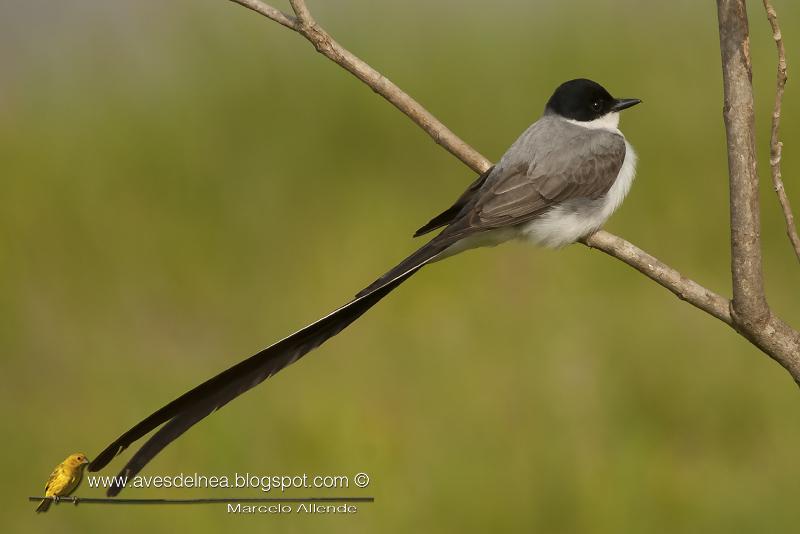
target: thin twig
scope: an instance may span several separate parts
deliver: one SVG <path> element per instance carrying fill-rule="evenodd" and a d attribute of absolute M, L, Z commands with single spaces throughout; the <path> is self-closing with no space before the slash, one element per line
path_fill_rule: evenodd
<path fill-rule="evenodd" d="M 296 18 L 258 0 L 230 0 L 256 12 L 290 29 L 297 31 L 299 26 Z"/>
<path fill-rule="evenodd" d="M 315 22 L 309 10 L 306 5 L 304 0 L 290 0 L 290 4 L 298 19 L 301 24 L 308 26 L 313 25 Z"/>
<path fill-rule="evenodd" d="M 768 0 L 763 0 L 764 7 L 773 32 L 773 38 L 776 44 L 778 57 L 776 91 L 774 109 L 772 116 L 770 163 L 773 186 L 781 206 L 785 220 L 787 234 L 797 257 L 800 262 L 800 239 L 798 235 L 791 206 L 782 180 L 781 163 L 783 143 L 779 139 L 779 132 L 781 117 L 782 102 L 787 78 L 787 66 L 784 43 L 776 12 Z"/>

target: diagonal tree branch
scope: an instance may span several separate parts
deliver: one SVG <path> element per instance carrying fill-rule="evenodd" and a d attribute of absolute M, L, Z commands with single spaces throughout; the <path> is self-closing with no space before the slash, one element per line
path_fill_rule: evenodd
<path fill-rule="evenodd" d="M 734 194 L 746 204 L 742 210 L 736 209 L 731 222 L 738 226 L 732 236 L 734 255 L 734 303 L 683 275 L 678 271 L 620 237 L 601 230 L 584 239 L 583 243 L 622 261 L 692 305 L 729 325 L 788 370 L 796 382 L 800 383 L 800 334 L 771 313 L 764 299 L 758 231 L 758 205 L 754 204 L 753 188 L 757 184 L 753 135 L 752 92 L 749 82 L 750 76 L 746 13 L 743 9 L 744 0 L 718 0 L 722 50 L 724 69 L 736 68 L 735 76 L 726 78 L 726 125 L 729 121 L 729 152 L 743 150 L 747 158 L 730 157 L 732 202 Z M 302 35 L 321 53 L 355 76 L 409 117 L 438 143 L 474 171 L 481 173 L 490 167 L 490 161 L 457 136 L 415 100 L 377 71 L 336 42 L 314 19 L 303 0 L 289 0 L 296 17 L 283 13 L 259 0 L 229 0 L 259 13 Z M 736 113 L 732 105 L 745 105 L 744 113 Z M 722 27 L 733 23 L 734 32 Z"/>
<path fill-rule="evenodd" d="M 786 223 L 787 235 L 798 259 L 800 262 L 800 239 L 798 235 L 791 206 L 783 184 L 781 172 L 781 163 L 783 143 L 779 139 L 779 133 L 783 95 L 787 78 L 787 66 L 783 39 L 776 12 L 768 0 L 763 0 L 768 20 L 772 28 L 774 40 L 776 44 L 778 59 L 776 89 L 775 101 L 772 119 L 770 161 L 772 176 L 773 187 L 778 197 Z"/>
<path fill-rule="evenodd" d="M 313 44 L 317 51 L 329 58 L 359 79 L 400 110 L 432 137 L 436 143 L 440 145 L 476 172 L 481 173 L 491 166 L 490 162 L 450 130 L 419 103 L 396 85 L 362 60 L 344 48 L 316 23 L 303 0 L 292 0 L 291 4 L 298 18 L 291 17 L 258 0 L 229 0 L 279 22 L 285 26 L 298 32 Z M 286 19 L 282 23 L 279 15 Z"/>
<path fill-rule="evenodd" d="M 733 327 L 733 321 L 730 314 L 730 301 L 683 275 L 675 269 L 671 267 L 627 241 L 606 231 L 601 230 L 586 238 L 583 243 L 592 248 L 596 248 L 613 257 L 622 261 L 675 294 L 678 298 L 687 302 Z"/>

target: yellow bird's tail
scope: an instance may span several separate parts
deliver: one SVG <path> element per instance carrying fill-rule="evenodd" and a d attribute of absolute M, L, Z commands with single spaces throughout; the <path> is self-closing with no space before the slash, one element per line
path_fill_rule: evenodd
<path fill-rule="evenodd" d="M 48 498 L 42 500 L 36 509 L 36 512 L 39 513 L 46 512 L 49 508 L 52 502 L 52 500 Z"/>

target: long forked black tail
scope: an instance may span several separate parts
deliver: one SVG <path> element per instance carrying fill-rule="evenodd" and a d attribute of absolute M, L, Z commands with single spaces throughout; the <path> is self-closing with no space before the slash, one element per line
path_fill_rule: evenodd
<path fill-rule="evenodd" d="M 362 292 L 353 300 L 322 318 L 217 375 L 184 394 L 153 413 L 126 432 L 104 449 L 89 466 L 89 471 L 98 471 L 108 464 L 113 458 L 133 443 L 163 424 L 161 428 L 137 451 L 119 474 L 118 480 L 129 479 L 135 475 L 164 448 L 201 420 L 303 356 L 343 330 L 393 290 L 446 249 L 452 242 L 444 235 L 440 234 Z M 107 491 L 108 496 L 116 496 L 123 486 L 113 485 Z"/>

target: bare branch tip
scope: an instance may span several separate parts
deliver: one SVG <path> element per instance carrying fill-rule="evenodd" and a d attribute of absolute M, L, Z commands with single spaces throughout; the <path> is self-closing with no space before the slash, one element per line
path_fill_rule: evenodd
<path fill-rule="evenodd" d="M 307 27 L 316 24 L 304 0 L 290 0 L 290 4 L 296 16 L 301 25 Z"/>
<path fill-rule="evenodd" d="M 297 31 L 297 20 L 296 18 L 277 9 L 272 6 L 258 0 L 229 0 L 232 2 L 256 12 L 288 28 Z"/>
<path fill-rule="evenodd" d="M 782 178 L 781 165 L 783 143 L 779 138 L 782 105 L 784 90 L 787 80 L 787 64 L 782 36 L 777 14 L 774 8 L 768 0 L 763 0 L 768 20 L 772 29 L 777 51 L 777 70 L 775 94 L 775 101 L 772 116 L 772 123 L 770 143 L 770 157 L 769 162 L 771 169 L 773 188 L 776 194 L 785 219 L 787 235 L 797 257 L 800 261 L 800 237 L 798 236 L 790 203 L 785 191 L 785 187 Z"/>

